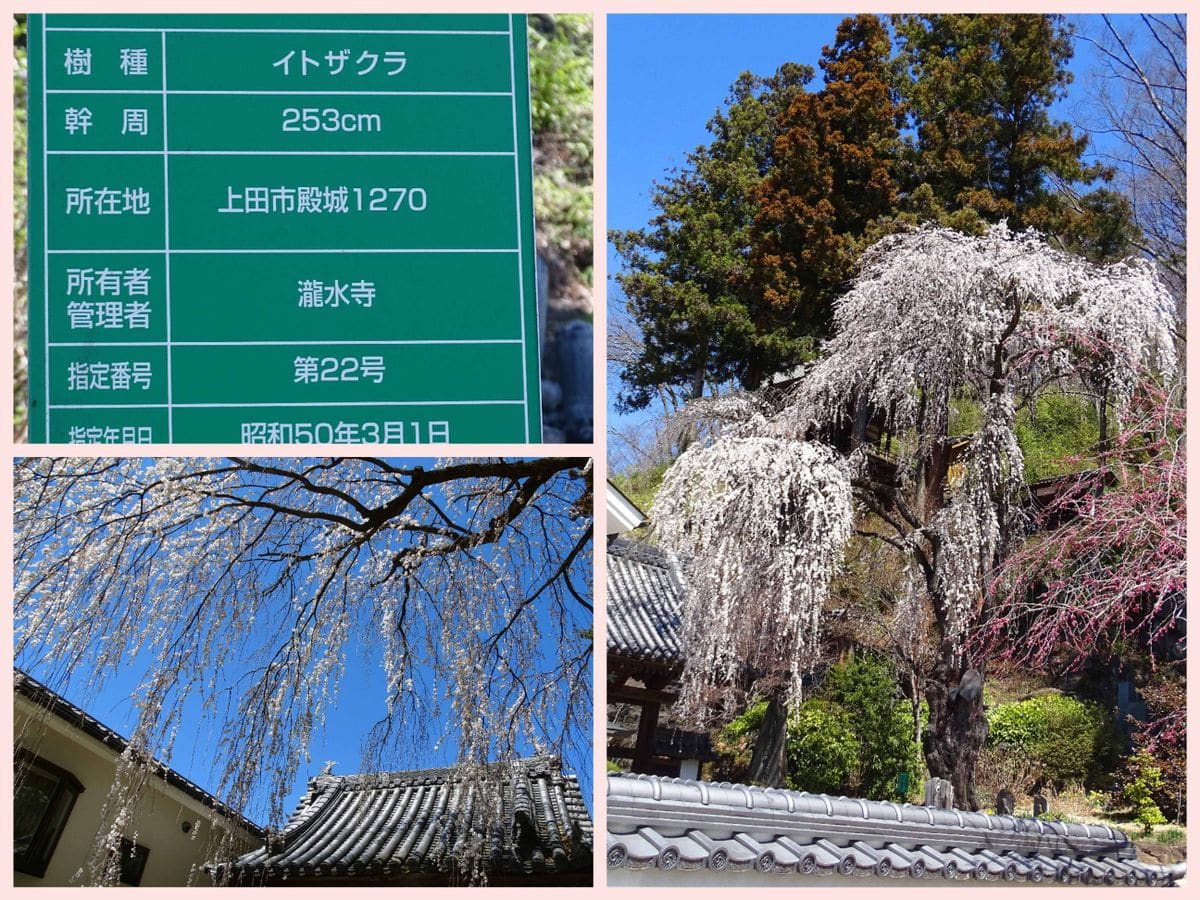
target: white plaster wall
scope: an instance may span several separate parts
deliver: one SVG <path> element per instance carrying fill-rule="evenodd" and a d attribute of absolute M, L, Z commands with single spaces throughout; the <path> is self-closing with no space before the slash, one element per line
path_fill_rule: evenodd
<path fill-rule="evenodd" d="M 43 878 L 14 871 L 15 886 L 79 884 L 74 875 L 84 866 L 101 818 L 101 810 L 115 774 L 116 755 L 112 749 L 17 696 L 15 700 L 14 743 L 72 773 L 85 787 L 77 799 Z M 140 800 L 137 818 L 138 833 L 125 835 L 150 850 L 141 886 L 186 885 L 195 866 L 194 884 L 212 883 L 198 868 L 210 859 L 221 832 L 211 825 L 209 809 L 189 795 L 157 779 Z M 241 853 L 253 849 L 261 844 L 239 826 L 234 826 Z M 188 835 L 181 828 L 185 820 L 194 824 Z"/>

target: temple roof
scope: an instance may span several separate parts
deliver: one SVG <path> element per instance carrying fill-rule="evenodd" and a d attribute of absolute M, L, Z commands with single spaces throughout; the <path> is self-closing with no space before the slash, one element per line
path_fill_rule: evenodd
<path fill-rule="evenodd" d="M 421 873 L 461 874 L 460 865 L 482 842 L 482 864 L 488 874 L 551 875 L 592 870 L 592 824 L 574 775 L 564 775 L 557 757 L 539 756 L 505 765 L 491 764 L 470 775 L 458 768 L 338 776 L 326 773 L 309 780 L 308 789 L 282 831 L 269 835 L 265 846 L 233 861 L 229 875 L 234 883 L 287 879 L 300 884 L 306 878 L 390 878 Z"/>
<path fill-rule="evenodd" d="M 647 518 L 644 512 L 610 480 L 607 482 L 606 503 L 606 512 L 607 534 L 611 536 L 633 530 L 646 522 Z"/>
<path fill-rule="evenodd" d="M 1167 885 L 1184 876 L 1185 864 L 1168 866 L 1138 862 L 1132 842 L 1124 832 L 1104 825 L 1074 824 L 781 790 L 638 775 L 608 776 L 607 829 L 607 867 L 679 869 L 678 883 L 686 884 L 688 869 L 755 870 L 765 873 L 785 873 L 964 878 L 968 879 L 1096 884 Z"/>
<path fill-rule="evenodd" d="M 679 640 L 681 609 L 685 591 L 677 563 L 663 550 L 641 542 L 616 538 L 608 547 L 607 564 L 607 648 L 609 653 L 641 661 L 649 660 L 674 666 L 683 663 Z"/>

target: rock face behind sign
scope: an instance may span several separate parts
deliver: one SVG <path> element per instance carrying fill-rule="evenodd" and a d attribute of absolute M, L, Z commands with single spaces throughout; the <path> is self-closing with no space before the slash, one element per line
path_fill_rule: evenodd
<path fill-rule="evenodd" d="M 538 260 L 538 284 L 542 347 L 542 371 L 541 396 L 543 416 L 543 441 L 547 443 L 579 442 L 590 443 L 593 437 L 593 328 L 590 322 L 577 317 L 579 312 L 549 296 L 548 268 L 540 254 Z"/>
<path fill-rule="evenodd" d="M 563 396 L 562 425 L 569 441 L 591 442 L 593 435 L 592 402 L 593 378 L 592 362 L 593 346 L 593 328 L 591 323 L 581 320 L 574 320 L 558 331 L 558 349 L 560 382 Z"/>

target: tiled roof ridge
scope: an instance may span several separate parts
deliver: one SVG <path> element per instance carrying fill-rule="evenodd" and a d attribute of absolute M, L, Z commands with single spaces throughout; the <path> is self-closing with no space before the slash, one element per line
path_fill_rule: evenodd
<path fill-rule="evenodd" d="M 420 769 L 338 774 L 320 774 L 309 779 L 310 790 L 315 786 L 320 787 L 337 783 L 350 787 L 377 787 L 386 785 L 455 783 L 462 780 L 468 766 L 456 764 L 426 769 Z M 552 754 L 540 754 L 511 760 L 492 761 L 485 764 L 486 769 L 499 771 L 504 777 L 510 773 L 559 775 L 561 777 L 573 779 L 577 776 L 563 774 L 560 757 Z"/>
<path fill-rule="evenodd" d="M 667 550 L 642 540 L 624 537 L 615 537 L 608 546 L 607 553 L 611 556 L 615 556 L 670 570 L 677 569 L 678 563 Z"/>
<path fill-rule="evenodd" d="M 1107 825 L 1080 823 L 1067 823 L 1030 817 L 999 815 L 953 809 L 941 810 L 917 804 L 873 800 L 727 782 L 711 782 L 641 774 L 611 773 L 609 777 L 609 797 L 614 794 L 628 796 L 631 792 L 613 791 L 612 784 L 619 781 L 640 781 L 652 785 L 650 796 L 655 800 L 664 800 L 662 784 L 694 787 L 697 801 L 704 806 L 724 806 L 751 811 L 758 810 L 780 811 L 779 800 L 784 800 L 787 812 L 823 813 L 829 816 L 846 816 L 842 809 L 856 809 L 864 821 L 896 823 L 904 821 L 904 810 L 920 811 L 928 817 L 928 824 L 956 827 L 977 827 L 996 832 L 1029 833 L 1022 825 L 1032 824 L 1038 835 L 1042 834 L 1107 841 L 1115 845 L 1131 846 L 1132 842 L 1125 832 Z"/>
<path fill-rule="evenodd" d="M 661 663 L 671 666 L 680 665 L 683 655 L 679 640 L 681 612 L 686 595 L 685 582 L 678 558 L 664 550 L 620 537 L 610 544 L 608 561 L 609 621 L 605 639 L 609 652 L 631 659 Z"/>
<path fill-rule="evenodd" d="M 94 738 L 119 754 L 124 752 L 129 744 L 128 739 L 23 670 L 14 665 L 14 690 L 35 704 L 45 709 L 73 727 Z M 211 794 L 177 771 L 158 760 L 153 758 L 153 770 L 162 780 L 223 816 L 236 822 L 256 837 L 263 838 L 267 831 Z"/>
<path fill-rule="evenodd" d="M 308 789 L 283 832 L 273 832 L 263 848 L 241 856 L 229 869 L 239 881 L 259 873 L 262 877 L 389 876 L 416 872 L 449 871 L 473 841 L 482 841 L 485 864 L 492 871 L 550 873 L 591 869 L 593 826 L 575 776 L 564 773 L 558 756 L 541 755 L 508 762 L 486 764 L 484 776 L 500 801 L 499 819 L 483 822 L 473 810 L 479 798 L 469 778 L 455 777 L 460 768 L 450 767 L 394 773 L 370 773 L 340 776 L 325 773 L 309 780 Z"/>
<path fill-rule="evenodd" d="M 333 801 L 342 791 L 384 788 L 447 785 L 457 784 L 464 780 L 465 767 L 453 765 L 428 769 L 343 774 L 323 773 L 309 779 L 306 792 L 278 835 L 281 846 L 288 846 L 299 840 L 321 820 L 324 812 L 333 805 Z M 527 778 L 531 775 L 544 775 L 553 780 L 576 780 L 576 776 L 562 773 L 560 758 L 549 753 L 507 761 L 496 761 L 486 764 L 486 769 L 499 771 L 503 782 L 507 783 Z"/>
<path fill-rule="evenodd" d="M 267 843 L 274 853 L 278 845 L 287 845 L 299 839 L 314 823 L 319 821 L 331 802 L 343 789 L 342 781 L 333 776 L 322 775 L 309 780 L 306 792 L 300 799 L 296 808 L 288 819 L 281 831 L 269 833 Z"/>
<path fill-rule="evenodd" d="M 644 775 L 609 775 L 608 780 L 608 866 L 612 868 L 753 869 L 766 873 L 906 875 L 917 878 L 930 874 L 961 878 L 1097 883 L 1170 884 L 1186 874 L 1186 864 L 1167 866 L 1140 862 L 1126 833 L 1106 825 L 1072 824 L 1011 816 L 1000 816 L 728 783 L 717 783 Z"/>

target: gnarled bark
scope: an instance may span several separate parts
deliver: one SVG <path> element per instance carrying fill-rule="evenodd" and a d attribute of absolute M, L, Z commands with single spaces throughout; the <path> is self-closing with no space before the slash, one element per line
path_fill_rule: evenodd
<path fill-rule="evenodd" d="M 965 662 L 954 664 L 947 653 L 942 655 L 926 684 L 925 695 L 929 710 L 929 723 L 922 737 L 923 754 L 931 776 L 947 779 L 953 785 L 956 808 L 980 809 L 975 789 L 975 769 L 987 735 L 987 726 L 981 690 L 977 695 L 965 696 L 956 689 L 968 667 Z"/>
<path fill-rule="evenodd" d="M 781 688 L 775 690 L 769 697 L 766 711 L 753 749 L 748 780 L 753 784 L 775 787 L 785 787 L 787 779 L 787 718 L 786 691 Z"/>

